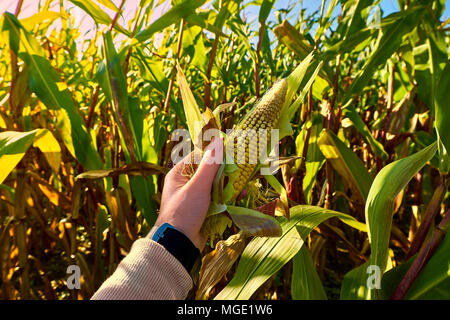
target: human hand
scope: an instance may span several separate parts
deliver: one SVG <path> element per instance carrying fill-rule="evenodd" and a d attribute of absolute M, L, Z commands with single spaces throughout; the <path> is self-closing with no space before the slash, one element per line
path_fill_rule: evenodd
<path fill-rule="evenodd" d="M 203 249 L 206 241 L 205 237 L 199 232 L 207 213 L 211 199 L 211 191 L 214 178 L 219 167 L 223 159 L 223 138 L 214 138 L 205 150 L 203 157 L 194 174 L 191 178 L 186 174 L 191 168 L 189 163 L 190 155 L 187 156 L 168 172 L 165 178 L 161 201 L 160 212 L 157 220 L 154 226 L 159 226 L 165 223 L 169 223 L 187 236 L 200 251 Z M 197 166 L 192 164 L 194 168 Z"/>

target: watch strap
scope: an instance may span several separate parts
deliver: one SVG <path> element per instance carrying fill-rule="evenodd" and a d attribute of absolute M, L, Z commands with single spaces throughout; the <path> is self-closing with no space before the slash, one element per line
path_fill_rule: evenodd
<path fill-rule="evenodd" d="M 164 223 L 164 224 L 157 228 L 153 235 L 152 235 L 151 239 L 163 246 L 170 253 L 184 266 L 188 273 L 190 273 L 195 262 L 200 255 L 200 251 L 199 250 L 186 235 L 168 223 Z"/>

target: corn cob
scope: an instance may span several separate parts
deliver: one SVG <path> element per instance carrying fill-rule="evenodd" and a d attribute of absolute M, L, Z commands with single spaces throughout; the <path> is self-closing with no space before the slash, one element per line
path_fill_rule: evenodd
<path fill-rule="evenodd" d="M 247 182 L 252 176 L 260 156 L 266 152 L 267 146 L 270 139 L 271 129 L 278 129 L 278 123 L 282 107 L 284 103 L 288 85 L 286 79 L 282 79 L 274 84 L 270 90 L 266 92 L 262 98 L 257 102 L 255 106 L 239 124 L 229 137 L 234 149 L 234 161 L 240 170 L 239 175 L 233 184 L 234 192 L 232 199 L 236 198 L 244 188 Z M 259 135 L 262 129 L 267 130 L 267 138 Z M 263 140 L 259 141 L 261 137 Z"/>

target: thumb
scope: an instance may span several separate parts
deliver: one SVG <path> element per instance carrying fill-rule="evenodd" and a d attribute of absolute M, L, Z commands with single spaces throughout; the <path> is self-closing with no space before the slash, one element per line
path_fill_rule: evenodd
<path fill-rule="evenodd" d="M 215 137 L 212 141 L 206 148 L 202 159 L 194 175 L 190 181 L 195 184 L 210 189 L 218 169 L 223 161 L 223 137 Z"/>

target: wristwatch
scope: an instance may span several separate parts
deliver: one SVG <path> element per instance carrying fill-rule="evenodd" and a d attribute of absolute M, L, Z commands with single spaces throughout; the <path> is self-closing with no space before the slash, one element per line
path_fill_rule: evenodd
<path fill-rule="evenodd" d="M 200 255 L 200 251 L 185 234 L 180 231 L 170 224 L 169 223 L 165 223 L 158 227 L 154 233 L 151 237 L 152 240 L 160 244 L 178 260 L 184 267 L 189 274 L 191 272 L 195 262 Z"/>

